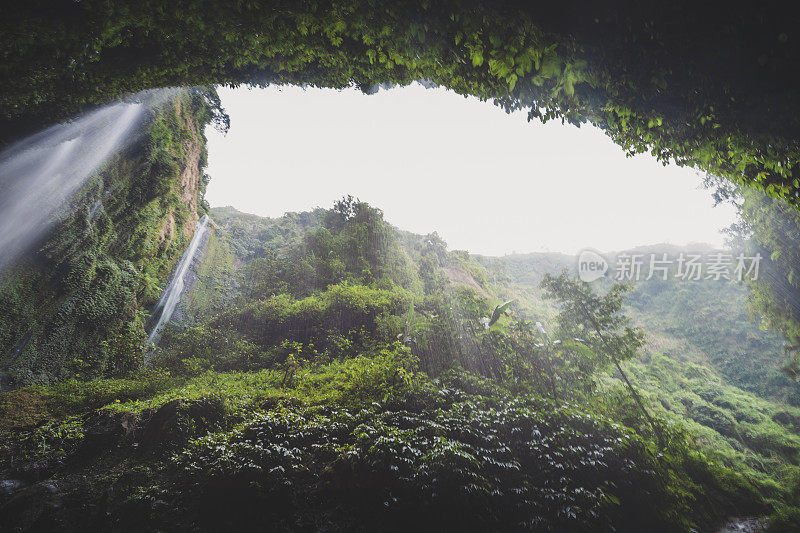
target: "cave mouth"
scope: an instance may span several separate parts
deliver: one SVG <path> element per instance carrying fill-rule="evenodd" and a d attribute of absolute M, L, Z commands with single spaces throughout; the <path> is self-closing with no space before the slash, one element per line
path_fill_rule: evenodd
<path fill-rule="evenodd" d="M 729 204 L 714 206 L 711 191 L 703 190 L 701 178 L 693 169 L 662 165 L 648 153 L 628 157 L 597 128 L 586 124 L 581 129 L 568 124 L 528 122 L 524 111 L 509 112 L 473 97 L 464 98 L 443 88 L 416 83 L 402 87 L 385 87 L 368 96 L 355 89 L 337 90 L 276 85 L 261 89 L 219 89 L 221 103 L 231 121 L 227 133 L 207 125 L 209 183 L 205 198 L 212 207 L 230 206 L 245 212 L 270 217 L 328 207 L 349 194 L 383 210 L 387 220 L 401 229 L 423 234 L 435 231 L 453 248 L 486 255 L 546 251 L 576 254 L 585 247 L 610 252 L 657 244 L 724 248 L 723 230 L 735 221 L 735 208 Z"/>
<path fill-rule="evenodd" d="M 800 277 L 800 179 L 800 31 L 778 2 L 743 6 L 690 2 L 552 3 L 464 0 L 213 1 L 31 0 L 5 8 L 0 23 L 0 146 L 12 146 L 0 159 L 0 523 L 12 530 L 250 530 L 677 531 L 795 530 L 800 522 Z M 652 242 L 718 239 L 725 225 L 730 242 L 700 249 Z M 7 240 L 34 228 L 31 239 L 23 239 L 11 264 Z"/>
<path fill-rule="evenodd" d="M 660 5 L 580 3 L 568 11 L 557 5 L 535 7 L 515 2 L 482 3 L 473 1 L 419 2 L 378 2 L 355 0 L 332 4 L 322 2 L 224 5 L 204 0 L 157 8 L 125 2 L 48 3 L 43 0 L 16 4 L 1 21 L 6 53 L 0 84 L 3 140 L 61 120 L 127 93 L 166 86 L 253 84 L 292 84 L 339 88 L 355 86 L 368 93 L 382 83 L 405 85 L 418 79 L 496 103 L 506 108 L 527 110 L 532 118 L 594 124 L 629 153 L 649 152 L 661 160 L 687 165 L 734 182 L 750 183 L 794 204 L 799 193 L 794 176 L 799 158 L 797 144 L 798 40 L 792 37 L 795 25 L 778 4 L 747 6 L 725 10 L 683 2 Z"/>

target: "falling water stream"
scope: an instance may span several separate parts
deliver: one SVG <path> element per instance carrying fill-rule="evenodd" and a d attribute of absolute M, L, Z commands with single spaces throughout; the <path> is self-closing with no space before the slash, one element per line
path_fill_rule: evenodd
<path fill-rule="evenodd" d="M 141 92 L 126 101 L 107 105 L 79 117 L 69 122 L 51 127 L 14 144 L 0 152 L 0 273 L 40 242 L 61 218 L 64 210 L 81 187 L 113 156 L 135 141 L 150 108 L 163 102 L 172 89 Z"/>
<path fill-rule="evenodd" d="M 30 253 L 75 206 L 75 199 L 81 189 L 112 157 L 131 145 L 139 138 L 149 111 L 167 100 L 174 88 L 137 93 L 125 101 L 104 106 L 66 123 L 53 126 L 18 142 L 0 152 L 0 275 L 26 253 Z M 181 259 L 171 281 L 162 295 L 154 314 L 158 319 L 147 340 L 158 343 L 164 325 L 170 320 L 183 292 L 187 270 L 194 260 L 207 229 L 208 215 L 198 220 L 193 238 Z M 102 205 L 102 198 L 96 200 L 90 208 L 89 219 L 93 219 Z"/>
<path fill-rule="evenodd" d="M 162 294 L 153 314 L 159 317 L 148 337 L 148 343 L 157 344 L 160 339 L 163 328 L 170 320 L 179 302 L 184 289 L 186 277 L 189 268 L 200 251 L 200 246 L 207 231 L 208 215 L 204 215 L 197 222 L 193 236 L 189 245 L 181 258 L 170 282 Z"/>

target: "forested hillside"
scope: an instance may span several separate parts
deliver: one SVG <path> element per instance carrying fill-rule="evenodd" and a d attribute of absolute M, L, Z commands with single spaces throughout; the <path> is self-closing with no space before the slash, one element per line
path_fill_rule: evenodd
<path fill-rule="evenodd" d="M 650 407 L 672 423 L 684 426 L 703 447 L 727 464 L 768 485 L 781 484 L 787 468 L 796 467 L 800 443 L 797 433 L 800 429 L 798 383 L 780 370 L 785 361 L 784 343 L 776 333 L 760 329 L 759 318 L 748 313 L 746 284 L 727 281 L 664 279 L 655 277 L 637 282 L 626 300 L 626 310 L 636 324 L 642 327 L 646 336 L 641 356 L 626 363 L 630 378 L 648 399 Z M 504 298 L 514 297 L 528 303 L 519 313 L 548 317 L 547 311 L 537 311 L 537 306 L 548 305 L 537 286 L 546 273 L 575 268 L 576 258 L 551 254 L 532 254 L 499 258 L 478 257 L 474 260 L 493 271 L 492 288 Z M 628 251 L 643 253 L 655 250 L 677 253 L 682 249 L 667 245 Z M 604 386 L 619 387 L 619 376 L 612 373 L 601 378 Z M 595 283 L 607 287 L 609 283 L 602 280 Z"/>
<path fill-rule="evenodd" d="M 116 378 L 85 379 L 3 393 L 3 476 L 11 489 L 0 510 L 0 522 L 22 531 L 47 526 L 75 529 L 99 524 L 119 530 L 209 530 L 262 527 L 284 530 L 439 530 L 454 527 L 464 530 L 713 530 L 730 517 L 770 515 L 773 531 L 794 527 L 798 510 L 798 411 L 791 382 L 777 378 L 782 344 L 741 315 L 719 314 L 719 307 L 743 305 L 743 287 L 702 282 L 696 287 L 644 283 L 627 295 L 625 287 L 583 284 L 562 271 L 572 259 L 555 254 L 486 258 L 450 250 L 436 233 L 422 236 L 393 229 L 377 209 L 347 197 L 331 208 L 267 219 L 225 208 L 210 210 L 214 230 L 194 271 L 177 317 L 143 364 Z M 748 357 L 757 357 L 765 379 L 749 380 Z"/>
<path fill-rule="evenodd" d="M 626 2 L 394 1 L 31 0 L 5 5 L 0 22 L 0 148 L 0 278 L 0 531 L 205 531 L 724 532 L 727 521 L 776 532 L 800 530 L 800 177 L 800 68 L 800 20 L 781 3 Z M 651 279 L 625 286 L 606 277 L 587 284 L 574 275 L 574 257 L 554 253 L 485 258 L 449 248 L 438 234 L 416 235 L 391 226 L 378 208 L 348 196 L 330 206 L 270 219 L 205 204 L 206 126 L 230 124 L 213 87 L 288 85 L 334 89 L 357 88 L 364 93 L 420 81 L 545 122 L 595 127 L 627 155 L 647 154 L 664 165 L 689 166 L 706 175 L 718 198 L 732 200 L 741 215 L 730 246 L 764 256 L 762 277 L 745 281 Z M 571 153 L 563 157 L 564 172 L 542 172 L 534 155 L 509 143 L 488 156 L 518 158 L 518 179 L 570 180 Z M 166 98 L 101 128 L 84 120 L 152 91 Z M 456 188 L 466 184 L 454 170 L 430 174 Z M 52 210 L 31 213 L 50 196 L 59 200 Z M 645 201 L 662 202 L 664 189 L 653 187 Z M 501 220 L 503 205 L 477 206 Z M 321 152 L 299 137 L 310 158 Z M 572 154 L 598 157 L 571 143 Z M 405 159 L 410 150 L 384 142 Z M 498 168 L 486 165 L 487 186 Z M 607 191 L 614 182 L 598 174 Z"/>
<path fill-rule="evenodd" d="M 636 283 L 626 302 L 628 311 L 638 325 L 642 326 L 648 335 L 648 347 L 679 361 L 697 363 L 712 369 L 732 384 L 764 398 L 800 407 L 800 392 L 795 381 L 780 370 L 785 362 L 784 342 L 778 334 L 762 328 L 762 317 L 748 310 L 749 289 L 746 283 L 724 280 L 682 280 L 670 275 L 665 279 L 658 276 Z M 556 273 L 566 268 L 574 271 L 577 259 L 566 255 L 543 253 L 496 258 L 476 256 L 473 260 L 486 267 L 493 292 L 504 298 L 518 298 L 525 314 L 548 315 L 545 310 L 536 310 L 543 303 L 538 286 L 545 273 Z M 629 254 L 670 253 L 672 257 L 691 249 L 665 245 L 627 250 Z M 598 280 L 598 287 L 609 288 L 607 280 Z"/>
<path fill-rule="evenodd" d="M 653 410 L 668 423 L 685 427 L 695 442 L 727 466 L 744 473 L 750 483 L 757 484 L 774 498 L 783 491 L 800 454 L 798 384 L 780 369 L 785 358 L 782 340 L 774 333 L 760 330 L 758 318 L 747 314 L 747 285 L 730 281 L 662 279 L 657 277 L 637 284 L 627 298 L 625 310 L 645 332 L 645 343 L 639 357 L 626 363 L 625 367 Z M 486 360 L 493 350 L 481 334 L 480 317 L 492 315 L 486 305 L 514 299 L 507 318 L 483 335 L 514 336 L 513 329 L 529 321 L 542 321 L 547 329 L 558 328 L 557 304 L 545 298 L 540 283 L 548 273 L 556 275 L 564 269 L 574 270 L 575 258 L 560 254 L 533 254 L 490 258 L 445 250 L 444 243 L 434 234 L 425 237 L 393 230 L 400 253 L 393 249 L 395 282 L 411 292 L 411 302 L 404 302 L 406 327 L 399 333 L 430 375 L 455 364 L 502 381 L 538 380 L 541 394 L 546 370 L 540 367 L 520 380 L 521 370 L 508 360 Z M 208 255 L 200 267 L 198 288 L 186 304 L 195 325 L 238 301 L 291 292 L 288 279 L 317 280 L 324 276 L 314 262 L 342 252 L 308 247 L 326 227 L 327 212 L 289 214 L 279 219 L 262 219 L 227 208 L 212 211 L 221 228 L 214 240 L 213 255 Z M 440 289 L 446 293 L 453 315 L 444 323 L 437 323 L 441 306 L 428 308 L 413 301 L 414 292 L 428 294 L 436 285 L 413 272 L 423 273 L 432 258 L 435 249 Z M 613 393 L 605 407 L 636 427 L 624 410 L 633 408 L 616 372 L 594 374 L 595 386 Z M 441 355 L 425 351 L 429 346 L 444 346 L 459 357 L 434 367 Z M 468 329 L 470 333 L 445 340 L 428 338 L 438 327 L 439 331 Z M 556 372 L 561 381 L 587 372 L 566 367 Z M 465 297 L 484 302 L 484 309 L 464 303 Z M 600 290 L 608 290 L 610 283 L 598 281 Z M 315 344 L 312 339 L 297 339 L 302 345 Z M 313 288 L 306 286 L 302 294 L 313 294 Z M 284 340 L 283 324 L 275 325 Z M 576 384 L 559 384 L 567 390 Z M 682 249 L 666 247 L 675 254 Z M 337 262 L 322 260 L 326 266 Z M 330 278 L 319 286 L 329 286 Z"/>

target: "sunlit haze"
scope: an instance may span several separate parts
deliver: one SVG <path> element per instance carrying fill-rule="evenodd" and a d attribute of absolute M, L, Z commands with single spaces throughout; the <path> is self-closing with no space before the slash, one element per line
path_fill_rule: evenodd
<path fill-rule="evenodd" d="M 514 252 L 557 251 L 572 253 L 587 247 L 607 251 L 663 242 L 682 244 L 701 242 L 719 246 L 725 241 L 719 231 L 736 219 L 732 206 L 714 206 L 708 190 L 701 189 L 701 175 L 690 169 L 663 165 L 647 154 L 630 158 L 597 128 L 526 121 L 525 113 L 506 114 L 500 107 L 445 90 L 412 85 L 367 96 L 354 89 L 340 91 L 293 87 L 257 89 L 220 89 L 222 100 L 231 118 L 231 130 L 226 136 L 209 128 L 209 173 L 212 177 L 206 197 L 212 206 L 231 205 L 242 211 L 270 217 L 332 205 L 335 200 L 349 193 L 383 210 L 388 221 L 399 228 L 419 233 L 438 232 L 451 247 L 494 256 Z"/>

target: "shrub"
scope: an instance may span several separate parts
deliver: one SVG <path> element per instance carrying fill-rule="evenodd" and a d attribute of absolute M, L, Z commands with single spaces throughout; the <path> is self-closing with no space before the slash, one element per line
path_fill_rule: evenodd
<path fill-rule="evenodd" d="M 169 326 L 163 335 L 160 346 L 152 358 L 152 365 L 179 375 L 195 375 L 208 370 L 220 371 L 243 370 L 254 370 L 266 367 L 268 359 L 266 354 L 256 345 L 236 335 L 209 327 L 197 326 L 184 329 Z"/>
<path fill-rule="evenodd" d="M 387 338 L 379 339 L 377 334 L 388 335 L 394 334 L 378 326 L 387 324 L 383 318 L 401 313 L 408 306 L 409 296 L 405 291 L 377 289 L 364 286 L 343 284 L 330 286 L 328 290 L 309 297 L 298 300 L 284 294 L 271 297 L 261 301 L 248 303 L 223 315 L 212 324 L 217 328 L 238 333 L 265 349 L 275 346 L 286 340 L 296 341 L 305 344 L 313 344 L 319 353 L 334 348 L 329 340 L 333 334 L 345 335 L 361 346 L 378 340 L 389 341 L 394 339 Z"/>
<path fill-rule="evenodd" d="M 457 400 L 438 399 L 411 409 L 377 405 L 351 410 L 328 406 L 311 410 L 278 410 L 261 414 L 231 434 L 208 436 L 197 441 L 176 460 L 183 473 L 176 482 L 187 489 L 175 493 L 170 512 L 208 528 L 233 529 L 267 527 L 278 529 L 324 528 L 332 531 L 371 530 L 406 531 L 410 529 L 476 531 L 546 530 L 565 531 L 657 530 L 680 531 L 689 527 L 678 519 L 684 511 L 679 494 L 662 485 L 645 443 L 632 433 L 600 417 L 566 408 L 553 409 L 530 399 L 490 399 L 460 394 Z"/>

